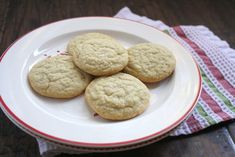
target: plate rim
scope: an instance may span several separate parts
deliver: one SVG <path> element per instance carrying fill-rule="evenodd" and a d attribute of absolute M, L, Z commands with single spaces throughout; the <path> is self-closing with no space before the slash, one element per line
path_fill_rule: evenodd
<path fill-rule="evenodd" d="M 197 70 L 197 74 L 199 78 L 199 86 L 196 97 L 195 98 L 187 112 L 185 113 L 178 119 L 173 123 L 167 127 L 155 133 L 142 137 L 131 140 L 123 141 L 119 142 L 101 143 L 82 142 L 65 139 L 51 135 L 50 135 L 39 130 L 29 125 L 22 120 L 13 113 L 4 101 L 1 95 L 0 96 L 0 104 L 7 112 L 17 123 L 23 127 L 28 130 L 30 130 L 39 136 L 46 139 L 52 140 L 70 145 L 74 146 L 91 147 L 115 147 L 134 144 L 137 143 L 150 140 L 150 139 L 155 138 L 164 134 L 168 132 L 174 128 L 179 124 L 191 113 L 194 108 L 195 107 L 200 95 L 202 87 L 202 80 L 200 70 L 198 65 L 195 60 L 191 55 L 192 58 L 194 62 L 193 62 L 196 66 Z M 28 34 L 39 29 L 48 25 L 63 21 L 76 19 L 91 18 L 104 18 L 117 19 L 121 20 L 134 22 L 140 24 L 153 28 L 159 32 L 166 34 L 160 30 L 159 29 L 147 24 L 142 23 L 137 21 L 115 17 L 101 16 L 87 16 L 83 17 L 78 17 L 55 21 L 41 26 L 26 33 L 15 40 L 2 54 L 0 58 L 0 64 L 5 55 L 14 44 L 22 38 Z M 173 37 L 169 36 L 171 38 L 179 44 L 187 51 L 181 43 L 175 39 Z"/>
<path fill-rule="evenodd" d="M 14 120 L 11 116 L 6 113 L 5 112 L 7 111 L 3 111 L 13 124 L 14 124 L 23 131 L 30 135 L 31 136 L 37 138 L 42 139 L 51 144 L 53 144 L 57 146 L 60 146 L 77 151 L 88 152 L 86 153 L 93 152 L 114 152 L 130 150 L 143 147 L 149 145 L 153 143 L 158 142 L 170 135 L 170 131 L 163 134 L 159 136 L 153 138 L 146 141 L 141 141 L 141 142 L 128 145 L 124 145 L 119 147 L 105 147 L 107 148 L 99 147 L 91 147 L 75 146 L 69 145 L 62 143 L 57 142 L 59 141 L 54 141 L 50 139 L 46 139 L 32 132 L 26 128 L 25 128 L 21 126 L 16 122 Z"/>

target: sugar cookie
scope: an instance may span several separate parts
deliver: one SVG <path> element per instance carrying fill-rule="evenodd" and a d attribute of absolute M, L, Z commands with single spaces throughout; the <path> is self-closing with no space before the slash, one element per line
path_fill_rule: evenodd
<path fill-rule="evenodd" d="M 128 74 L 123 73 L 119 73 L 111 76 L 101 77 L 96 79 L 91 82 L 86 89 L 85 94 L 85 99 L 88 105 L 97 113 L 102 117 L 106 119 L 115 120 L 123 120 L 132 118 L 144 112 L 147 107 L 149 103 L 150 96 L 148 88 L 138 79 Z"/>
<path fill-rule="evenodd" d="M 73 54 L 73 59 L 75 64 L 82 70 L 88 73 L 96 76 L 109 75 L 114 74 L 120 71 L 127 65 L 128 61 L 128 53 L 126 49 L 120 44 L 114 40 L 104 39 L 91 39 L 84 41 L 81 45 L 77 47 L 77 49 Z"/>
<path fill-rule="evenodd" d="M 69 98 L 77 96 L 81 94 L 91 80 L 91 76 L 80 70 L 75 66 L 72 60 L 72 57 L 67 55 L 60 55 L 52 57 L 51 57 L 41 61 L 35 64 L 30 71 L 28 77 L 31 86 L 35 91 L 41 95 L 54 98 Z"/>
<path fill-rule="evenodd" d="M 76 36 L 70 40 L 67 46 L 67 49 L 68 53 L 72 55 L 75 50 L 76 52 L 76 47 L 81 44 L 83 44 L 83 42 L 89 39 L 105 39 L 114 40 L 113 38 L 107 35 L 100 33 L 94 32 L 90 32 L 92 33 L 88 33 L 81 35 Z"/>
<path fill-rule="evenodd" d="M 125 68 L 124 71 L 138 78 L 144 82 L 157 82 L 162 80 L 169 76 L 174 70 L 176 65 L 176 61 L 173 55 L 169 50 L 164 47 L 163 46 L 151 43 L 141 43 L 143 44 L 138 44 L 128 49 L 129 60 L 128 64 Z"/>

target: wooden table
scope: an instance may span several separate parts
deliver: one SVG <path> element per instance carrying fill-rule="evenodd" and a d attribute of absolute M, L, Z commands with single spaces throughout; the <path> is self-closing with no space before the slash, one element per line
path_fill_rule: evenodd
<path fill-rule="evenodd" d="M 229 42 L 231 46 L 235 48 L 235 1 L 229 0 L 225 1 L 219 0 L 208 0 L 186 1 L 188 0 L 173 1 L 157 0 L 159 1 L 137 0 L 130 1 L 126 0 L 117 1 L 107 0 L 67 0 L 48 1 L 46 0 L 27 1 L 23 0 L 0 0 L 0 51 L 1 53 L 16 39 L 26 33 L 38 27 L 51 22 L 68 18 L 86 16 L 112 16 L 124 6 L 128 6 L 131 10 L 137 14 L 160 20 L 171 26 L 178 25 L 204 25 L 210 28 L 216 34 Z M 196 157 L 200 156 L 213 157 L 230 157 L 235 156 L 235 124 L 233 120 L 210 128 L 193 135 L 182 137 L 168 138 L 156 143 L 137 149 L 123 152 L 79 155 L 84 156 L 100 157 L 107 156 L 115 157 L 122 156 L 135 156 L 156 157 L 185 156 Z M 0 110 L 0 155 L 5 157 L 12 156 L 22 157 L 29 156 L 39 156 L 38 147 L 34 138 L 28 135 L 12 124 Z M 70 155 L 63 154 L 59 157 L 66 157 Z"/>

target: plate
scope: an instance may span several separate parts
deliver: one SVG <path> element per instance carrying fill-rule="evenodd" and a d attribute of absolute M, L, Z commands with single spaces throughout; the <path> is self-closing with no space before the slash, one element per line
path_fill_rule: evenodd
<path fill-rule="evenodd" d="M 76 18 L 55 22 L 39 28 L 23 36 L 10 46 L 4 53 L 1 58 L 0 71 L 2 75 L 0 84 L 1 106 L 19 125 L 33 133 L 43 138 L 68 145 L 81 147 L 104 148 L 124 146 L 146 141 L 157 137 L 167 132 L 172 129 L 185 119 L 188 114 L 193 110 L 199 96 L 201 88 L 201 76 L 197 65 L 190 54 L 175 40 L 166 34 L 152 27 L 136 22 L 117 18 L 101 17 L 86 17 L 84 18 Z M 107 34 L 115 38 L 127 48 L 133 45 L 144 42 L 150 42 L 160 44 L 165 46 L 172 51 L 176 59 L 176 68 L 174 74 L 168 79 L 156 84 L 148 84 L 151 95 L 150 105 L 146 111 L 141 115 L 135 118 L 129 120 L 116 122 L 104 120 L 92 112 L 85 103 L 83 96 L 64 100 L 47 98 L 40 96 L 33 92 L 28 83 L 27 75 L 31 67 L 38 61 L 50 56 L 65 52 L 68 41 L 73 37 L 88 32 L 98 32 Z"/>
<path fill-rule="evenodd" d="M 169 135 L 169 132 L 166 133 L 160 136 L 158 136 L 150 140 L 137 143 L 131 145 L 116 147 L 101 148 L 91 147 L 85 147 L 73 146 L 60 143 L 47 139 L 45 139 L 35 134 L 29 130 L 27 130 L 14 120 L 3 108 L 2 110 L 11 121 L 22 130 L 32 136 L 38 139 L 43 140 L 48 143 L 58 147 L 59 148 L 65 148 L 67 152 L 68 150 L 69 152 L 74 151 L 80 153 L 86 153 L 103 152 L 111 152 L 124 151 L 138 148 L 149 145 L 153 143 L 157 142 L 161 140 Z"/>

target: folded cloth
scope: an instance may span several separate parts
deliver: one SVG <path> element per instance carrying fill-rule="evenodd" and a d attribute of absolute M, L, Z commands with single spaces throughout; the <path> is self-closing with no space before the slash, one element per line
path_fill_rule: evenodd
<path fill-rule="evenodd" d="M 201 95 L 197 104 L 191 115 L 187 118 L 176 128 L 170 132 L 170 136 L 174 136 L 192 134 L 217 123 L 233 119 L 235 118 L 235 97 L 235 50 L 231 49 L 226 41 L 223 41 L 215 35 L 205 26 L 182 26 L 170 27 L 160 21 L 155 21 L 143 16 L 139 16 L 131 12 L 129 8 L 125 7 L 115 15 L 115 17 L 127 19 L 140 22 L 157 28 L 168 33 L 171 36 L 183 45 L 192 55 L 198 64 L 202 75 L 202 90 Z M 41 139 L 37 139 L 39 146 L 40 154 L 43 156 L 53 156 L 62 153 L 76 154 L 85 153 L 83 152 L 73 151 L 62 146 L 58 146 Z"/>

